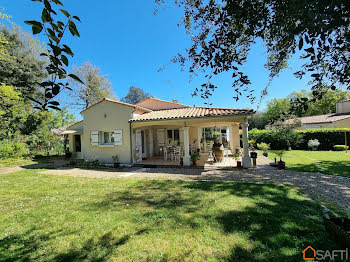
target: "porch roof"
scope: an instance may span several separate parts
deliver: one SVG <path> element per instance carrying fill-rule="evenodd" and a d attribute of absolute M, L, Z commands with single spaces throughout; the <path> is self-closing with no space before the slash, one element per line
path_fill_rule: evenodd
<path fill-rule="evenodd" d="M 191 107 L 187 108 L 181 108 L 164 110 L 160 110 L 154 111 L 140 115 L 130 119 L 130 122 L 137 122 L 157 120 L 163 120 L 182 119 L 197 118 L 227 116 L 233 116 L 250 115 L 256 112 L 252 109 L 245 109 L 223 108 L 219 108 L 197 107 Z"/>

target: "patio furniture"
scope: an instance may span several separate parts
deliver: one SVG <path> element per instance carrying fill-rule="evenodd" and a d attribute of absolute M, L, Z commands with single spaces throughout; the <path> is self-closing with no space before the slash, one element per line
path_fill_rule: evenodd
<path fill-rule="evenodd" d="M 180 155 L 181 147 L 179 146 L 174 146 L 176 147 L 172 147 L 171 150 L 171 160 L 174 161 L 180 161 Z"/>

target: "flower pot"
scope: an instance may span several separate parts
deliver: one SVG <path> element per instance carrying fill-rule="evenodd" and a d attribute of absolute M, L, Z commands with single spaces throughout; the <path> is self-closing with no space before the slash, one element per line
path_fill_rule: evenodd
<path fill-rule="evenodd" d="M 268 157 L 268 153 L 266 151 L 265 153 L 264 151 L 263 156 Z"/>
<path fill-rule="evenodd" d="M 120 166 L 120 163 L 114 163 L 114 167 L 117 168 Z"/>
<path fill-rule="evenodd" d="M 196 163 L 196 161 L 192 161 L 192 165 L 194 166 L 198 165 Z"/>
<path fill-rule="evenodd" d="M 278 161 L 278 169 L 285 169 L 285 162 L 283 161 Z"/>
<path fill-rule="evenodd" d="M 235 161 L 237 162 L 237 166 L 238 168 L 242 167 L 242 164 L 241 163 L 243 162 L 239 161 Z"/>

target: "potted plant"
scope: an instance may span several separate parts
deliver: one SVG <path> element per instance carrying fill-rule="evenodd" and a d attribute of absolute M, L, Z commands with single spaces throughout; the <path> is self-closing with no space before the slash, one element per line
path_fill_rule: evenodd
<path fill-rule="evenodd" d="M 119 155 L 116 155 L 112 156 L 112 158 L 114 163 L 114 167 L 117 167 L 115 168 L 119 167 L 120 163 L 119 162 Z"/>
<path fill-rule="evenodd" d="M 312 151 L 317 151 L 317 149 L 320 144 L 321 143 L 317 140 L 319 139 L 313 139 L 312 141 L 312 139 L 308 141 L 308 147 L 311 148 Z"/>
<path fill-rule="evenodd" d="M 259 149 L 263 151 L 263 154 L 266 158 L 268 155 L 268 151 L 270 148 L 270 144 L 265 143 L 261 142 L 263 143 L 258 143 L 257 146 Z"/>
<path fill-rule="evenodd" d="M 192 154 L 191 157 L 192 164 L 195 166 L 197 165 L 196 162 L 196 161 L 200 159 L 200 154 L 198 153 L 194 153 L 196 154 Z"/>
<path fill-rule="evenodd" d="M 237 153 L 234 155 L 235 161 L 236 159 L 237 166 L 238 168 L 242 167 L 242 163 L 240 159 L 240 155 L 241 154 Z"/>
<path fill-rule="evenodd" d="M 285 169 L 285 163 L 286 162 L 282 161 L 282 156 L 284 155 L 285 151 L 286 150 L 277 150 L 273 152 L 275 153 L 273 154 L 277 154 L 275 155 L 279 156 L 280 160 L 277 163 L 278 169 Z"/>

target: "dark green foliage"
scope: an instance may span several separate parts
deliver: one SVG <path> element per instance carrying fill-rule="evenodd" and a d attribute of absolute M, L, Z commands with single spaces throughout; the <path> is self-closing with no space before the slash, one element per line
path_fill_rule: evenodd
<path fill-rule="evenodd" d="M 38 99 L 40 95 L 40 83 L 48 76 L 44 70 L 47 62 L 34 53 L 39 52 L 44 49 L 39 42 L 15 25 L 10 29 L 3 26 L 0 33 L 10 44 L 6 45 L 6 50 L 9 55 L 9 59 L 0 59 L 0 83 L 12 86 L 21 93 L 26 103 L 29 102 L 28 97 Z"/>
<path fill-rule="evenodd" d="M 131 86 L 129 90 L 129 91 L 125 97 L 121 99 L 121 101 L 127 103 L 131 104 L 135 104 L 151 96 L 151 95 L 140 88 L 133 86 Z"/>
<path fill-rule="evenodd" d="M 343 128 L 336 128 L 332 129 L 317 129 L 301 130 L 293 131 L 290 136 L 290 141 L 292 149 L 309 150 L 308 143 L 309 140 L 316 139 L 320 142 L 318 149 L 321 150 L 334 150 L 334 145 L 341 145 L 345 143 L 345 133 L 347 136 L 347 140 L 349 144 L 350 140 L 350 128 L 347 129 Z M 280 131 L 256 130 L 251 130 L 249 133 L 249 138 L 254 140 L 258 143 L 265 142 L 263 143 L 268 143 L 271 145 L 271 149 L 287 149 L 288 147 L 287 143 Z"/>
<path fill-rule="evenodd" d="M 260 130 L 265 129 L 266 125 L 270 123 L 269 122 L 266 118 L 264 113 L 257 113 L 248 118 L 249 128 L 249 130 L 255 129 L 259 129 Z"/>
<path fill-rule="evenodd" d="M 33 34 L 37 34 L 43 31 L 47 39 L 48 50 L 40 55 L 48 58 L 49 62 L 45 69 L 50 77 L 45 81 L 40 84 L 43 91 L 43 99 L 33 99 L 38 109 L 45 110 L 49 108 L 57 110 L 60 110 L 59 106 L 59 102 L 54 100 L 57 95 L 64 89 L 70 89 L 69 82 L 63 80 L 69 77 L 81 83 L 83 82 L 74 74 L 68 74 L 65 68 L 70 63 L 66 55 L 73 57 L 73 52 L 68 46 L 62 43 L 62 39 L 66 31 L 67 26 L 72 36 L 80 36 L 74 21 L 81 21 L 77 16 L 71 16 L 68 11 L 62 9 L 58 9 L 68 20 L 64 23 L 58 20 L 59 16 L 55 10 L 56 5 L 63 7 L 63 4 L 58 0 L 31 0 L 43 3 L 43 8 L 41 17 L 41 21 L 25 21 L 25 23 L 32 26 Z"/>
<path fill-rule="evenodd" d="M 295 74 L 300 78 L 310 73 L 312 80 L 312 87 L 315 97 L 320 97 L 326 92 L 322 88 L 322 82 L 332 82 L 330 89 L 334 89 L 336 84 L 350 88 L 350 57 L 347 51 L 350 47 L 349 27 L 350 9 L 350 1 L 344 0 L 333 1 L 315 0 L 303 0 L 285 1 L 275 0 L 253 1 L 249 0 L 233 1 L 196 0 L 192 1 L 174 0 L 176 4 L 185 10 L 182 23 L 191 37 L 192 45 L 186 49 L 186 54 L 179 54 L 172 61 L 181 65 L 194 75 L 199 72 L 205 72 L 207 78 L 204 84 L 194 92 L 206 99 L 216 87 L 211 81 L 217 74 L 229 72 L 233 77 L 232 83 L 235 93 L 234 99 L 238 99 L 244 92 L 248 98 L 254 99 L 255 93 L 247 86 L 251 83 L 244 71 L 244 66 L 251 48 L 256 42 L 262 42 L 267 50 L 267 61 L 265 66 L 270 72 L 271 79 L 279 74 L 281 70 L 287 67 L 289 58 L 298 51 L 303 52 L 301 57 L 303 64 Z M 164 4 L 165 0 L 154 0 L 160 5 Z M 300 99 L 300 103 L 308 102 Z"/>

